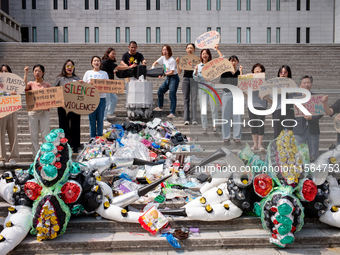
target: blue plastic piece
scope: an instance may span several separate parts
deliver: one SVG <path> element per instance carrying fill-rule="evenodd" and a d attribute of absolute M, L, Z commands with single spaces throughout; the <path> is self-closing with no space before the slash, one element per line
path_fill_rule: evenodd
<path fill-rule="evenodd" d="M 171 233 L 165 233 L 160 236 L 165 237 L 166 237 L 167 241 L 175 248 L 181 248 L 180 244 L 178 242 Z"/>

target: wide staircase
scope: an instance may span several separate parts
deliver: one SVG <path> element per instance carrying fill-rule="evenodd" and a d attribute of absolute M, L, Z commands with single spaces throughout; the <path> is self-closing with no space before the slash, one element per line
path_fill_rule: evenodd
<path fill-rule="evenodd" d="M 52 241 L 42 242 L 37 242 L 34 236 L 29 236 L 10 254 L 31 254 L 36 253 L 47 254 L 76 253 L 89 254 L 95 252 L 102 252 L 106 254 L 114 251 L 153 252 L 174 250 L 163 237 L 151 237 L 137 224 L 125 224 L 84 216 L 71 220 L 65 235 Z M 312 91 L 330 95 L 330 105 L 340 97 L 337 79 L 340 62 L 340 45 L 223 45 L 219 47 L 226 57 L 233 54 L 237 55 L 245 73 L 249 73 L 253 64 L 260 62 L 266 67 L 266 78 L 276 77 L 278 68 L 285 63 L 291 67 L 294 79 L 298 85 L 300 77 L 306 74 L 314 76 L 314 82 Z M 14 72 L 23 78 L 24 66 L 28 65 L 30 69 L 28 80 L 33 80 L 32 68 L 37 63 L 44 65 L 46 70 L 45 80 L 52 84 L 55 78 L 59 73 L 65 60 L 72 59 L 75 63 L 77 75 L 82 78 L 85 71 L 91 69 L 90 61 L 92 56 L 97 55 L 102 57 L 107 47 L 112 47 L 116 49 L 118 63 L 124 52 L 128 51 L 127 44 L 44 44 L 0 43 L 0 64 L 8 64 Z M 242 217 L 228 222 L 194 222 L 179 218 L 170 219 L 170 223 L 173 228 L 182 227 L 198 227 L 201 231 L 200 236 L 190 238 L 184 241 L 180 241 L 183 250 L 247 249 L 254 248 L 272 248 L 268 241 L 269 237 L 268 233 L 262 229 L 260 219 L 243 215 Z M 198 157 L 203 157 L 210 154 L 220 147 L 225 147 L 235 152 L 243 148 L 247 143 L 252 146 L 252 141 L 250 127 L 246 124 L 242 131 L 242 140 L 241 144 L 230 143 L 226 144 L 222 142 L 220 125 L 217 133 L 212 132 L 212 119 L 208 117 L 209 122 L 208 133 L 203 134 L 199 116 L 197 126 L 183 126 L 183 96 L 180 84 L 177 95 L 177 103 L 176 118 L 169 119 L 181 132 L 189 137 L 191 144 L 199 144 L 204 151 L 192 153 Z M 290 247 L 294 248 L 319 247 L 323 248 L 340 246 L 339 230 L 322 224 L 316 219 L 307 219 L 304 229 L 296 234 L 296 241 Z M 32 160 L 32 150 L 27 118 L 26 102 L 23 95 L 23 107 L 18 113 L 19 122 L 18 130 L 20 157 L 19 167 L 27 169 Z M 320 121 L 321 132 L 320 139 L 320 153 L 325 152 L 331 144 L 336 144 L 337 133 L 333 123 L 334 118 L 324 116 Z M 146 59 L 148 68 L 161 56 L 161 44 L 143 44 L 138 46 L 138 51 L 142 53 Z M 115 113 L 117 117 L 109 122 L 120 124 L 126 121 L 125 94 L 120 94 Z M 89 124 L 87 115 L 81 117 L 81 142 L 86 143 L 89 139 Z M 274 138 L 270 121 L 265 121 L 265 128 L 264 147 Z M 159 117 L 164 121 L 169 113 L 170 102 L 166 93 L 164 112 L 154 112 L 154 117 Z M 171 45 L 174 57 L 180 57 L 186 55 L 184 44 Z M 155 105 L 157 105 L 157 89 L 165 79 L 151 78 L 146 79 L 152 81 L 154 87 L 153 96 Z M 4 222 L 7 211 L 8 204 L 0 199 L 0 223 Z M 58 128 L 58 118 L 56 109 L 51 109 L 51 128 Z M 162 206 L 179 207 L 184 204 L 171 202 Z M 0 170 L 0 174 L 11 168 L 7 166 Z M 249 118 L 246 110 L 243 118 L 247 122 Z M 255 152 L 264 159 L 265 153 Z M 217 58 L 217 53 L 212 50 L 213 58 Z M 221 116 L 221 108 L 219 104 L 219 116 Z M 211 116 L 209 106 L 207 116 Z M 201 50 L 196 49 L 196 56 Z M 271 115 L 266 118 L 271 120 Z M 7 148 L 8 141 L 6 136 Z M 198 108 L 198 117 L 200 112 Z"/>

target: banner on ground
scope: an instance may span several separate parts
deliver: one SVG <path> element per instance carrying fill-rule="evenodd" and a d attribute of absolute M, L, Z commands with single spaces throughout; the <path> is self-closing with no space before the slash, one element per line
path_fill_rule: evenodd
<path fill-rule="evenodd" d="M 225 72 L 232 71 L 234 71 L 234 69 L 230 61 L 224 58 L 218 58 L 210 61 L 206 64 L 204 66 L 202 69 L 202 73 L 203 77 L 207 80 L 212 80 L 219 77 L 219 76 Z"/>
<path fill-rule="evenodd" d="M 64 103 L 64 100 L 62 87 L 50 87 L 52 88 L 48 88 L 35 90 L 25 91 L 26 97 L 27 111 L 33 111 L 51 109 L 49 108 L 63 107 Z"/>
<path fill-rule="evenodd" d="M 100 93 L 112 93 L 123 94 L 124 92 L 124 82 L 123 80 L 119 80 L 101 79 L 91 79 L 91 81 L 93 85 L 99 92 Z"/>
<path fill-rule="evenodd" d="M 306 103 L 301 104 L 310 112 L 312 116 L 323 115 L 325 114 L 325 111 L 323 107 L 322 100 L 323 94 L 319 94 L 321 95 L 311 95 L 311 99 Z M 296 117 L 301 117 L 305 116 L 299 108 L 298 108 L 294 105 L 295 118 Z M 304 98 L 302 97 L 293 97 L 296 98 Z"/>
<path fill-rule="evenodd" d="M 21 109 L 22 107 L 21 95 L 12 95 L 10 96 L 1 96 L 0 99 L 0 118 L 2 118 L 12 113 Z"/>
<path fill-rule="evenodd" d="M 200 58 L 197 56 L 193 54 L 189 54 L 187 55 L 182 57 L 179 62 L 179 67 L 183 70 L 194 70 L 195 66 L 199 64 L 200 62 Z"/>
<path fill-rule="evenodd" d="M 259 94 L 261 99 L 262 99 L 267 95 L 271 95 L 273 92 L 273 88 L 277 88 L 277 93 L 280 94 L 281 94 L 281 88 L 288 88 L 297 87 L 296 83 L 291 79 L 290 78 L 278 77 L 277 78 L 273 78 L 266 81 L 265 82 L 265 83 L 260 86 L 259 87 Z"/>
<path fill-rule="evenodd" d="M 247 92 L 248 90 L 248 88 L 252 88 L 253 91 L 258 91 L 260 86 L 265 83 L 265 73 L 251 73 L 249 74 L 243 75 L 239 75 L 238 78 L 238 83 L 237 87 L 239 87 L 242 91 Z"/>
<path fill-rule="evenodd" d="M 20 94 L 24 92 L 25 88 L 25 83 L 22 78 L 15 74 L 11 73 L 0 73 L 0 90 L 11 93 L 13 91 L 14 91 L 18 94 Z"/>
<path fill-rule="evenodd" d="M 88 83 L 82 82 L 83 83 L 77 82 L 71 82 L 63 85 L 64 100 L 64 104 L 63 106 L 66 112 L 73 112 L 77 114 L 84 115 L 88 115 L 95 111 L 99 104 L 100 100 L 100 96 L 98 90 L 92 85 Z"/>
<path fill-rule="evenodd" d="M 215 45 L 219 43 L 220 39 L 220 34 L 216 31 L 210 31 L 201 35 L 196 39 L 195 44 L 196 47 L 201 49 L 205 49 L 210 48 L 214 49 Z"/>

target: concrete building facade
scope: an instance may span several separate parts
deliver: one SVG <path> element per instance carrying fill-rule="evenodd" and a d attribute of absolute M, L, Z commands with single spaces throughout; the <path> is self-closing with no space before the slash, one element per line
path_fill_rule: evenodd
<path fill-rule="evenodd" d="M 292 44 L 299 43 L 329 43 L 340 42 L 340 0 L 43 0 L 9 0 L 9 14 L 22 25 L 22 41 L 49 43 L 51 42 L 66 43 L 123 43 L 134 40 L 140 43 L 180 43 L 193 42 L 201 34 L 210 30 L 218 30 L 221 35 L 221 43 L 252 43 L 259 44 L 272 43 Z"/>

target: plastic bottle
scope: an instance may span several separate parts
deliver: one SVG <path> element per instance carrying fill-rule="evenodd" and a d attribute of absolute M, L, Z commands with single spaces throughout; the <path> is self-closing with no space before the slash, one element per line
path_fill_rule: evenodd
<path fill-rule="evenodd" d="M 190 168 L 190 163 L 186 163 L 183 168 L 184 173 L 186 173 Z"/>
<path fill-rule="evenodd" d="M 183 185 L 187 183 L 187 178 L 186 180 L 185 174 L 182 168 L 179 172 L 179 184 L 183 184 Z"/>

